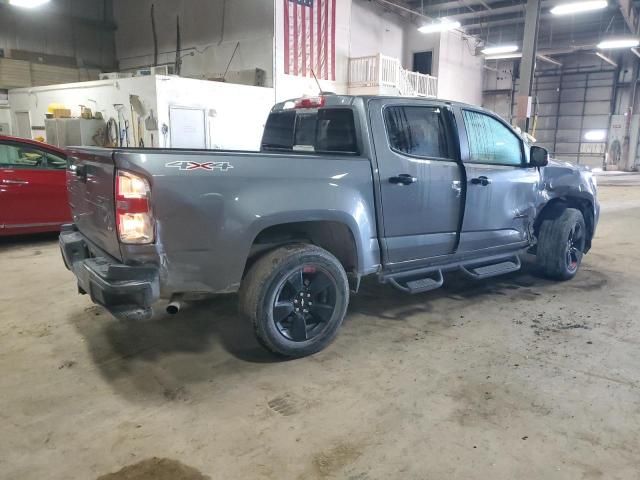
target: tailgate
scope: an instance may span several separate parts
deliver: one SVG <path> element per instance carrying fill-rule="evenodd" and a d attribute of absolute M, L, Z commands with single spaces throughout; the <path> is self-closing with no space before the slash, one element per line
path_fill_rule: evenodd
<path fill-rule="evenodd" d="M 116 227 L 114 197 L 114 180 L 115 168 L 112 150 L 97 148 L 71 148 L 69 150 L 69 164 L 67 172 L 67 186 L 69 194 L 69 200 L 74 222 L 78 229 L 87 239 L 106 252 L 117 259 L 121 259 L 121 255 Z"/>

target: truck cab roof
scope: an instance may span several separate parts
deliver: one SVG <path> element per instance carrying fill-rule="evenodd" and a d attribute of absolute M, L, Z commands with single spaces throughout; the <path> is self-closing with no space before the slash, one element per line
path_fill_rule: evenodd
<path fill-rule="evenodd" d="M 291 99 L 278 103 L 273 107 L 273 111 L 295 108 L 296 103 L 306 99 L 318 99 L 323 98 L 323 107 L 332 107 L 352 105 L 359 100 L 367 104 L 370 100 L 407 101 L 414 101 L 418 103 L 424 102 L 433 105 L 452 106 L 456 106 L 460 108 L 471 108 L 484 111 L 485 109 L 481 107 L 461 102 L 435 98 L 419 97 L 393 96 L 365 95 L 348 95 L 328 93 L 324 93 L 320 95 L 309 97 L 300 97 Z M 300 109 L 305 107 L 296 107 Z"/>

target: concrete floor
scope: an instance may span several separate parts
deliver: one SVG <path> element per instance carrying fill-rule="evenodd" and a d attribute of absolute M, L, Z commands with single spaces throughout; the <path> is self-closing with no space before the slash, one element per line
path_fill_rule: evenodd
<path fill-rule="evenodd" d="M 5 479 L 282 479 L 637 479 L 640 474 L 640 294 L 640 248 L 640 187 L 602 187 L 604 211 L 594 248 L 574 282 L 555 283 L 535 277 L 531 270 L 478 284 L 452 275 L 445 289 L 411 297 L 369 281 L 351 303 L 349 315 L 336 342 L 325 351 L 310 358 L 280 363 L 258 348 L 247 325 L 237 320 L 233 298 L 188 307 L 179 315 L 137 324 L 120 324 L 76 292 L 72 275 L 63 268 L 54 237 L 3 240 L 0 244 L 0 478 Z"/>

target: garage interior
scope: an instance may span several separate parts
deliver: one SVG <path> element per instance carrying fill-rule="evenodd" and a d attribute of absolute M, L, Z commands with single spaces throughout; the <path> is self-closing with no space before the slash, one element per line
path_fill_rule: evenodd
<path fill-rule="evenodd" d="M 267 116 L 275 103 L 320 93 L 437 98 L 476 105 L 494 111 L 557 160 L 591 170 L 597 180 L 602 214 L 591 249 L 575 279 L 559 283 L 542 277 L 529 254 L 518 272 L 477 282 L 449 272 L 442 289 L 411 296 L 365 277 L 334 343 L 310 357 L 286 361 L 265 351 L 254 338 L 252 326 L 239 317 L 236 294 L 185 303 L 177 316 L 158 308 L 149 321 L 121 322 L 78 291 L 76 280 L 61 259 L 57 232 L 4 236 L 2 215 L 12 208 L 0 196 L 0 478 L 5 479 L 383 479 L 636 479 L 640 476 L 639 311 L 640 254 L 634 241 L 640 237 L 640 21 L 639 0 L 328 0 L 327 61 L 318 65 L 288 61 L 288 9 L 324 0 L 0 0 L 0 135 L 66 147 L 259 150 Z"/>

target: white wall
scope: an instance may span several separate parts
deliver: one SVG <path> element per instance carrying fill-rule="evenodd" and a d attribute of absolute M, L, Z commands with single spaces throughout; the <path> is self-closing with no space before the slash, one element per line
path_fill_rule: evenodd
<path fill-rule="evenodd" d="M 438 96 L 443 99 L 465 102 L 471 104 L 482 105 L 483 75 L 483 59 L 479 56 L 473 56 L 473 47 L 470 41 L 465 41 L 458 32 L 446 32 L 441 34 L 438 61 Z"/>
<path fill-rule="evenodd" d="M 105 121 L 112 117 L 117 119 L 117 111 L 113 104 L 122 104 L 126 106 L 122 111 L 123 124 L 125 118 L 129 120 L 133 129 L 134 123 L 130 107 L 130 94 L 138 95 L 143 103 L 147 110 L 157 111 L 156 101 L 155 82 L 154 77 L 140 77 L 136 78 L 89 82 L 41 87 L 14 89 L 9 91 L 9 100 L 15 126 L 15 111 L 30 111 L 31 126 L 44 126 L 46 113 L 50 104 L 55 103 L 61 104 L 70 109 L 73 116 L 80 116 L 80 104 L 102 113 Z M 32 137 L 45 136 L 45 131 L 32 131 Z M 150 145 L 150 138 L 147 132 L 145 145 Z M 130 131 L 131 145 L 133 147 L 133 131 Z"/>
<path fill-rule="evenodd" d="M 80 104 L 87 106 L 93 110 L 102 112 L 105 121 L 111 118 L 117 119 L 117 112 L 113 104 L 122 104 L 126 107 L 121 111 L 122 125 L 128 119 L 131 125 L 130 136 L 132 148 L 134 137 L 133 127 L 137 126 L 137 115 L 132 115 L 130 105 L 130 95 L 139 95 L 147 114 L 152 110 L 158 122 L 158 131 L 150 132 L 143 128 L 144 142 L 146 147 L 164 147 L 161 125 L 166 124 L 171 128 L 169 117 L 169 106 L 191 107 L 206 110 L 208 120 L 208 148 L 241 149 L 255 150 L 259 147 L 266 118 L 274 102 L 275 94 L 273 89 L 165 76 L 148 76 L 135 78 L 22 89 L 9 90 L 12 115 L 17 111 L 29 111 L 32 126 L 43 126 L 48 107 L 52 103 L 59 103 L 72 110 L 72 116 L 80 116 Z M 44 131 L 32 131 L 34 137 L 44 135 Z M 168 141 L 167 147 L 172 147 Z"/>
<path fill-rule="evenodd" d="M 158 35 L 159 53 L 159 64 L 175 64 L 176 36 L 176 17 L 180 15 L 181 31 L 181 50 L 184 56 L 181 74 L 186 77 L 206 79 L 222 77 L 237 45 L 238 49 L 229 67 L 230 73 L 257 68 L 265 70 L 267 74 L 267 85 L 272 85 L 273 55 L 273 0 L 114 0 L 114 14 L 118 27 L 116 34 L 116 48 L 121 70 L 153 65 L 153 40 L 150 16 L 151 4 L 155 4 L 155 15 Z"/>
<path fill-rule="evenodd" d="M 169 111 L 171 106 L 189 107 L 207 110 L 207 147 L 237 150 L 259 150 L 262 135 L 266 119 L 274 103 L 275 94 L 273 88 L 267 88 L 197 80 L 176 77 L 156 76 L 156 82 L 158 111 L 157 116 L 160 129 L 164 123 L 171 127 L 169 120 Z M 172 146 L 168 142 L 167 147 Z"/>
<path fill-rule="evenodd" d="M 395 58 L 402 59 L 404 50 L 404 35 L 405 29 L 409 25 L 397 15 L 382 8 L 367 0 L 352 0 L 350 44 L 350 57 L 374 56 L 380 53 Z"/>

